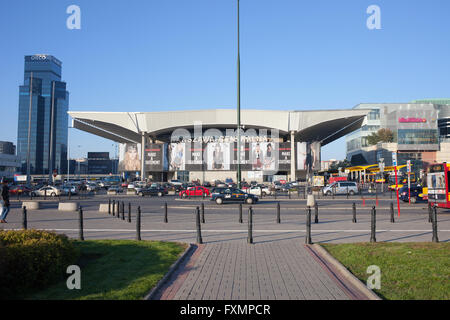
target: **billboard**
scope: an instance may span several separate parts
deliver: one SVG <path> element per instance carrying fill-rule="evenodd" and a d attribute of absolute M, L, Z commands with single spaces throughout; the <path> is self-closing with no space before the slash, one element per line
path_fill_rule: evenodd
<path fill-rule="evenodd" d="M 207 170 L 230 170 L 231 150 L 231 143 L 224 143 L 218 142 L 216 143 L 208 143 L 206 147 L 206 152 Z"/>
<path fill-rule="evenodd" d="M 306 170 L 307 168 L 307 143 L 305 142 L 297 142 L 297 170 Z"/>
<path fill-rule="evenodd" d="M 169 171 L 173 171 L 186 170 L 186 147 L 185 143 L 171 143 L 168 145 L 169 165 Z"/>
<path fill-rule="evenodd" d="M 119 172 L 136 172 L 141 170 L 141 144 L 132 143 L 119 144 L 119 163 L 118 168 Z"/>
<path fill-rule="evenodd" d="M 278 163 L 278 167 L 280 171 L 288 171 L 290 170 L 291 160 L 291 143 L 289 142 L 286 142 L 277 144 L 278 146 L 279 152 Z"/>
<path fill-rule="evenodd" d="M 164 169 L 164 157 L 165 159 L 164 150 L 164 144 L 148 144 L 145 149 L 145 154 L 144 159 L 145 163 L 145 167 L 147 171 L 156 171 L 156 172 L 165 170 Z"/>
<path fill-rule="evenodd" d="M 272 142 L 252 142 L 250 145 L 250 156 L 251 170 L 262 171 L 278 171 L 278 155 L 277 144 Z"/>
<path fill-rule="evenodd" d="M 314 142 L 310 143 L 306 142 L 297 142 L 297 170 L 306 170 L 310 168 L 313 170 L 321 170 L 321 146 L 320 142 Z"/>

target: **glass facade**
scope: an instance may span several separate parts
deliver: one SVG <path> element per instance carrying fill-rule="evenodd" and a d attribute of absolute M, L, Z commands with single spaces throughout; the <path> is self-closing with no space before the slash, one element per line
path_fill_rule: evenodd
<path fill-rule="evenodd" d="M 61 81 L 61 62 L 50 55 L 25 56 L 24 84 L 19 87 L 18 131 L 17 154 L 21 162 L 21 170 L 24 175 L 27 170 L 28 132 L 30 127 L 30 174 L 49 174 L 50 166 L 60 174 L 67 171 L 67 153 L 68 109 L 69 94 L 66 88 L 66 83 Z M 52 159 L 50 159 L 50 147 L 51 141 L 53 146 Z M 30 109 L 30 90 L 31 92 L 31 119 L 29 119 Z M 53 118 L 53 139 L 51 136 L 52 120 Z M 32 82 L 32 90 L 29 89 Z"/>

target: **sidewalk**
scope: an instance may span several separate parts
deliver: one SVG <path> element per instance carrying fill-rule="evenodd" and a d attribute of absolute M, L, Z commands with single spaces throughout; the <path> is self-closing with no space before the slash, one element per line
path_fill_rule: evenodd
<path fill-rule="evenodd" d="M 194 253 L 184 262 L 179 267 L 159 292 L 155 294 L 155 299 L 166 300 L 277 300 L 334 300 L 365 299 L 364 295 L 355 288 L 341 279 L 310 253 L 310 248 L 296 241 L 290 240 L 283 241 L 272 241 L 264 243 L 248 244 L 242 241 L 231 241 L 199 245 Z"/>

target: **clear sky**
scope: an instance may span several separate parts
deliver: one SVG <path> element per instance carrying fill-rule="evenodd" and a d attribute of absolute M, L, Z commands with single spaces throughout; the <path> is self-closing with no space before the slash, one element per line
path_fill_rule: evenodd
<path fill-rule="evenodd" d="M 0 55 L 0 110 L 2 117 L 0 140 L 17 141 L 18 87 L 23 83 L 24 55 L 45 53 L 53 55 L 63 62 L 63 78 L 70 92 L 70 111 L 153 111 L 236 107 L 236 0 L 140 0 L 118 1 L 92 0 L 16 0 L 1 2 L 0 19 L 1 50 Z M 241 108 L 263 109 L 304 110 L 350 108 L 361 102 L 407 102 L 415 99 L 448 97 L 450 86 L 450 1 L 446 0 L 369 0 L 323 0 L 311 1 L 289 0 L 241 0 Z M 114 155 L 113 142 L 70 128 L 70 157 L 86 156 L 86 151 L 109 151 Z M 345 158 L 345 142 L 341 139 L 322 148 L 322 159 Z M 81 30 L 68 30 L 66 8 L 73 3 L 81 8 Z M 369 30 L 366 25 L 368 7 L 374 4 L 381 8 L 381 30 Z"/>

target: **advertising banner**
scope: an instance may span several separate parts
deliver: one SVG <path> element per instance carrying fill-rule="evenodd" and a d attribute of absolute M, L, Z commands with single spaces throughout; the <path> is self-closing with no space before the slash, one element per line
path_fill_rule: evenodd
<path fill-rule="evenodd" d="M 278 144 L 279 148 L 279 152 L 278 165 L 280 171 L 288 171 L 290 170 L 291 160 L 291 146 L 290 142 L 283 142 L 285 143 L 280 143 Z"/>
<path fill-rule="evenodd" d="M 203 155 L 204 149 L 206 145 L 201 143 L 202 142 L 192 142 L 188 143 L 185 143 L 186 157 L 186 161 L 185 170 L 190 171 L 201 171 L 205 168 L 203 160 Z"/>
<path fill-rule="evenodd" d="M 231 143 L 224 143 L 219 142 L 215 143 L 208 143 L 206 147 L 207 170 L 230 170 L 231 156 Z"/>
<path fill-rule="evenodd" d="M 174 171 L 185 170 L 185 163 L 186 159 L 185 154 L 185 143 L 171 143 L 168 145 L 169 171 Z"/>
<path fill-rule="evenodd" d="M 119 163 L 118 168 L 119 172 L 135 172 L 141 170 L 141 144 L 132 143 L 119 144 Z"/>
<path fill-rule="evenodd" d="M 156 171 L 156 172 L 165 170 L 164 169 L 164 144 L 148 144 L 146 148 L 145 149 L 145 157 L 144 159 L 147 172 L 148 171 Z"/>
<path fill-rule="evenodd" d="M 253 142 L 249 145 L 251 146 L 250 157 L 251 169 L 257 171 L 278 171 L 278 152 L 276 143 L 270 142 Z"/>
<path fill-rule="evenodd" d="M 306 170 L 307 168 L 307 143 L 305 142 L 297 142 L 297 170 Z"/>

